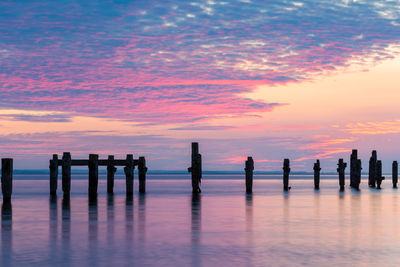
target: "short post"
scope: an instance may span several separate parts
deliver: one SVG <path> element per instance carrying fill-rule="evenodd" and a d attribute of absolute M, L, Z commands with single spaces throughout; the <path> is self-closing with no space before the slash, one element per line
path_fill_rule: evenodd
<path fill-rule="evenodd" d="M 343 159 L 339 159 L 337 171 L 339 174 L 339 179 L 340 191 L 344 191 L 345 181 L 345 168 L 347 167 L 347 163 L 345 163 L 344 164 Z"/>
<path fill-rule="evenodd" d="M 96 154 L 90 154 L 89 157 L 88 165 L 89 171 L 89 180 L 88 191 L 89 197 L 93 198 L 97 197 L 98 183 L 98 155 Z"/>
<path fill-rule="evenodd" d="M 398 178 L 398 163 L 397 161 L 393 161 L 392 166 L 392 178 L 393 188 L 397 188 Z"/>
<path fill-rule="evenodd" d="M 57 191 L 58 181 L 58 156 L 57 154 L 53 154 L 53 157 L 51 161 L 50 159 L 50 166 L 49 164 L 50 172 L 50 193 L 52 196 L 56 195 Z"/>
<path fill-rule="evenodd" d="M 191 168 L 190 166 L 187 171 L 192 173 L 192 187 L 193 193 L 200 193 L 201 191 L 200 187 L 202 174 L 202 161 L 201 154 L 199 154 L 199 146 L 197 142 L 193 142 L 192 145 Z"/>
<path fill-rule="evenodd" d="M 145 193 L 146 191 L 146 174 L 147 170 L 145 157 L 139 157 L 138 162 L 138 170 L 139 188 L 139 192 L 141 193 Z"/>
<path fill-rule="evenodd" d="M 13 159 L 11 158 L 3 158 L 2 161 L 2 170 L 1 183 L 3 198 L 4 201 L 8 201 L 11 199 L 12 191 L 13 170 Z"/>
<path fill-rule="evenodd" d="M 124 168 L 124 170 L 126 178 L 126 194 L 128 195 L 132 195 L 133 193 L 133 182 L 134 176 L 133 178 L 134 172 L 134 163 L 133 156 L 132 154 L 128 154 L 126 157 L 126 165 Z"/>
<path fill-rule="evenodd" d="M 381 160 L 377 160 L 376 171 L 376 179 L 377 189 L 381 189 L 381 184 L 384 179 L 385 181 L 385 177 L 382 176 L 382 162 Z"/>
<path fill-rule="evenodd" d="M 117 169 L 114 164 L 114 157 L 113 155 L 109 155 L 108 157 L 107 166 L 107 192 L 111 194 L 113 193 L 114 183 L 114 179 L 115 173 Z"/>
<path fill-rule="evenodd" d="M 284 191 L 288 191 L 292 188 L 290 187 L 289 186 L 289 174 L 291 169 L 290 168 L 290 164 L 289 159 L 284 159 L 283 170 L 283 177 Z"/>
<path fill-rule="evenodd" d="M 357 159 L 356 163 L 356 167 L 355 180 L 354 179 L 355 185 L 354 183 L 355 187 L 353 187 L 357 190 L 359 190 L 359 186 L 361 182 L 361 177 L 362 163 L 360 159 Z"/>
<path fill-rule="evenodd" d="M 377 158 L 377 154 L 375 150 L 373 150 L 369 162 L 369 177 L 368 182 L 369 180 L 369 186 L 372 187 L 376 187 L 376 170 Z"/>
<path fill-rule="evenodd" d="M 318 159 L 315 164 L 314 162 L 314 168 L 313 166 L 314 174 L 314 189 L 319 190 L 320 188 L 320 170 L 321 172 L 320 162 Z"/>
<path fill-rule="evenodd" d="M 62 188 L 64 195 L 68 195 L 70 194 L 71 182 L 71 156 L 70 152 L 65 152 L 63 153 L 62 162 Z"/>
<path fill-rule="evenodd" d="M 247 161 L 245 163 L 245 169 L 246 179 L 246 192 L 248 193 L 252 193 L 253 179 L 254 162 L 252 157 L 248 157 Z"/>

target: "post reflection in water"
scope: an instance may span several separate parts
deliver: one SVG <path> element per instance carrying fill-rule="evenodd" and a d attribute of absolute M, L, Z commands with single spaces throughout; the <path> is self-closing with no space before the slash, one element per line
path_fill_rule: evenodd
<path fill-rule="evenodd" d="M 133 237 L 133 195 L 127 195 L 126 198 L 125 216 L 126 220 L 126 235 L 125 233 L 127 244 L 131 244 Z"/>
<path fill-rule="evenodd" d="M 109 244 L 114 244 L 114 220 L 115 216 L 114 209 L 114 194 L 109 193 L 107 196 L 107 239 Z"/>
<path fill-rule="evenodd" d="M 140 244 L 144 244 L 140 247 L 143 247 L 145 243 L 146 229 L 146 210 L 145 206 L 146 202 L 146 195 L 144 194 L 139 194 L 139 198 L 138 221 L 138 225 L 139 229 L 138 233 L 139 235 L 138 239 Z"/>
<path fill-rule="evenodd" d="M 12 264 L 12 256 L 13 252 L 12 247 L 12 209 L 11 200 L 4 200 L 2 204 L 2 211 L 1 209 L 2 214 L 1 237 L 2 256 L 1 260 L 5 267 L 6 266 L 11 266 Z"/>
<path fill-rule="evenodd" d="M 200 242 L 201 232 L 201 195 L 198 193 L 193 193 L 192 195 L 191 206 L 191 237 L 192 251 L 191 256 L 192 262 L 192 266 L 201 266 L 201 259 L 200 250 L 201 246 Z"/>
<path fill-rule="evenodd" d="M 71 231 L 70 200 L 70 196 L 65 194 L 62 200 L 62 219 L 61 223 L 62 243 L 62 250 L 63 260 L 66 261 L 70 259 L 70 241 Z"/>
<path fill-rule="evenodd" d="M 88 206 L 88 238 L 89 244 L 88 242 L 89 250 L 89 265 L 94 267 L 97 263 L 97 259 L 98 233 L 98 213 L 97 196 L 95 197 L 89 197 Z"/>
<path fill-rule="evenodd" d="M 57 195 L 51 195 L 49 199 L 49 229 L 50 249 L 50 254 L 55 256 L 56 258 L 58 255 L 57 249 L 58 221 L 58 214 L 57 199 L 58 201 Z"/>

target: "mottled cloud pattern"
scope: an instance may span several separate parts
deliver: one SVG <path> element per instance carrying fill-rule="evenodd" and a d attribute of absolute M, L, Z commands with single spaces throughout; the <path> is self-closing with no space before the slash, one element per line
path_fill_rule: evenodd
<path fill-rule="evenodd" d="M 250 92 L 256 84 L 275 84 L 307 80 L 316 74 L 322 74 L 355 63 L 381 60 L 394 56 L 386 50 L 390 45 L 398 43 L 400 38 L 400 1 L 211 1 L 118 1 L 103 3 L 87 1 L 41 1 L 31 2 L 1 1 L 0 9 L 0 108 L 73 112 L 80 115 L 115 118 L 139 122 L 153 123 L 190 122 L 223 115 L 242 115 L 273 110 L 280 103 L 273 103 L 266 99 L 257 101 L 243 97 L 244 93 Z M 17 120 L 30 119 L 19 116 Z M 68 118 L 52 118 L 56 120 L 63 120 Z"/>

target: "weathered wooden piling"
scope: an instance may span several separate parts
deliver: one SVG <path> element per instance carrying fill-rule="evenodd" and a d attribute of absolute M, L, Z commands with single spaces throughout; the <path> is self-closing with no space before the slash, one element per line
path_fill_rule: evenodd
<path fill-rule="evenodd" d="M 58 182 L 58 156 L 57 154 L 53 154 L 53 156 L 52 160 L 50 160 L 49 168 L 50 170 L 50 194 L 54 196 L 57 192 Z"/>
<path fill-rule="evenodd" d="M 290 164 L 289 159 L 284 159 L 283 170 L 283 180 L 284 188 L 283 186 L 284 191 L 288 191 L 292 188 L 290 187 L 289 186 L 289 174 L 291 169 L 290 168 Z"/>
<path fill-rule="evenodd" d="M 97 154 L 90 154 L 89 157 L 88 165 L 89 171 L 89 180 L 88 191 L 89 197 L 97 197 L 98 183 L 98 160 L 99 158 Z"/>
<path fill-rule="evenodd" d="M 113 155 L 109 155 L 108 157 L 107 166 L 107 192 L 111 194 L 113 193 L 114 185 L 114 179 L 115 173 L 117 169 L 114 164 L 114 157 Z"/>
<path fill-rule="evenodd" d="M 353 149 L 350 158 L 350 187 L 357 189 L 359 189 L 359 185 L 357 177 L 358 173 L 358 151 L 355 149 Z"/>
<path fill-rule="evenodd" d="M 377 189 L 381 189 L 381 184 L 384 179 L 385 181 L 385 177 L 382 176 L 382 162 L 381 160 L 377 160 L 376 169 L 376 181 Z"/>
<path fill-rule="evenodd" d="M 393 161 L 392 166 L 392 180 L 393 188 L 397 188 L 398 178 L 398 163 L 397 161 Z"/>
<path fill-rule="evenodd" d="M 71 156 L 70 152 L 65 152 L 63 153 L 62 162 L 62 188 L 64 195 L 66 195 L 70 194 L 71 182 Z"/>
<path fill-rule="evenodd" d="M 375 150 L 373 150 L 369 162 L 369 186 L 372 187 L 376 187 L 376 172 L 377 158 L 377 154 Z"/>
<path fill-rule="evenodd" d="M 8 201 L 11 199 L 12 191 L 13 170 L 13 159 L 11 158 L 3 158 L 2 161 L 2 167 L 1 174 L 2 172 L 1 179 L 1 183 L 3 198 L 4 201 Z"/>
<path fill-rule="evenodd" d="M 254 162 L 252 157 L 248 157 L 247 161 L 245 163 L 245 169 L 246 179 L 246 192 L 248 193 L 252 193 L 253 179 Z"/>
<path fill-rule="evenodd" d="M 200 187 L 202 174 L 202 161 L 201 154 L 199 154 L 199 146 L 197 142 L 193 142 L 192 145 L 191 168 L 190 166 L 187 171 L 192 173 L 192 189 L 194 193 L 200 193 L 201 191 Z"/>
<path fill-rule="evenodd" d="M 343 159 L 339 159 L 338 164 L 337 172 L 339 173 L 339 179 L 340 191 L 344 191 L 345 181 L 345 168 L 347 167 L 347 163 L 343 162 Z"/>
<path fill-rule="evenodd" d="M 314 162 L 314 168 L 313 166 L 314 174 L 314 189 L 319 190 L 320 186 L 320 173 L 321 169 L 320 166 L 320 162 L 318 159 L 315 164 Z"/>
<path fill-rule="evenodd" d="M 124 168 L 124 170 L 126 178 L 126 194 L 128 195 L 132 195 L 133 193 L 133 189 L 134 171 L 134 163 L 133 156 L 132 154 L 128 154 L 126 157 L 126 165 Z"/>
<path fill-rule="evenodd" d="M 146 164 L 145 157 L 139 157 L 138 162 L 138 170 L 139 188 L 139 192 L 141 193 L 145 193 L 146 191 L 146 175 L 147 169 Z"/>

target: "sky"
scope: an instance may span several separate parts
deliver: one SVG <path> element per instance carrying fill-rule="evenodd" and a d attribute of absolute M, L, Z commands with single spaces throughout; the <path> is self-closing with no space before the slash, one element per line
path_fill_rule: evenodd
<path fill-rule="evenodd" d="M 16 169 L 46 169 L 52 154 L 70 150 L 73 158 L 87 158 L 89 153 L 96 153 L 103 157 L 112 154 L 123 159 L 127 153 L 145 157 L 150 170 L 185 170 L 190 164 L 190 142 L 199 141 L 205 170 L 243 170 L 246 156 L 254 156 L 256 171 L 281 171 L 284 158 L 290 158 L 292 171 L 312 171 L 313 162 L 320 158 L 322 171 L 336 171 L 338 157 L 349 161 L 351 149 L 358 149 L 363 163 L 363 171 L 368 171 L 368 160 L 372 149 L 376 149 L 386 172 L 391 171 L 391 161 L 400 159 L 400 96 L 398 92 L 400 81 L 400 1 L 341 1 L 337 0 L 303 1 L 256 1 L 252 0 L 218 1 L 71 1 L 0 1 L 0 157 L 13 157 Z"/>

